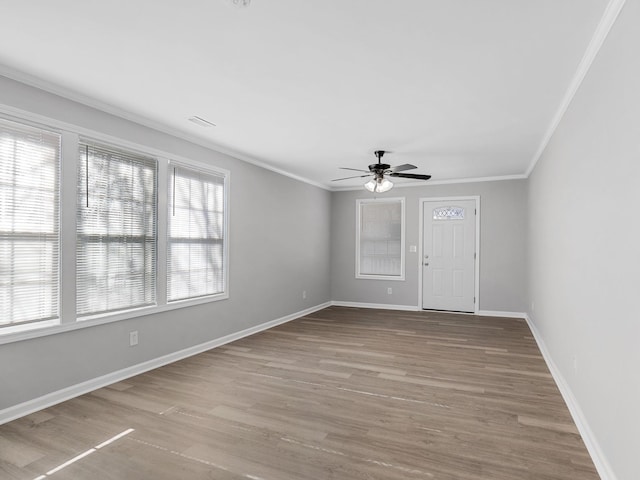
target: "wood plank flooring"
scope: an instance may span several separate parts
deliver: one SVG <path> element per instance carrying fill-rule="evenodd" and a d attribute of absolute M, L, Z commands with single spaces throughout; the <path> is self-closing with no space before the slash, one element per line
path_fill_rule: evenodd
<path fill-rule="evenodd" d="M 527 326 L 522 320 L 426 312 L 405 312 L 332 307 L 278 327 L 93 392 L 7 424 L 0 426 L 0 479 L 212 479 L 293 480 L 349 479 L 536 480 L 599 479 L 594 466 Z"/>

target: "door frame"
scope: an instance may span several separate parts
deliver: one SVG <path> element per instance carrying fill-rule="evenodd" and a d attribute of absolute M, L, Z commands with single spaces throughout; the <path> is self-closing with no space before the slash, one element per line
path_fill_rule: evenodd
<path fill-rule="evenodd" d="M 430 197 L 423 197 L 419 198 L 419 235 L 418 278 L 418 310 L 423 312 L 423 281 L 424 271 L 423 267 L 424 229 L 424 208 L 426 202 L 459 201 L 466 201 L 471 200 L 475 201 L 476 214 L 475 237 L 475 252 L 476 252 L 474 269 L 475 271 L 474 286 L 475 292 L 474 315 L 478 315 L 480 302 L 480 291 L 479 287 L 480 271 L 480 195 L 475 196 Z"/>

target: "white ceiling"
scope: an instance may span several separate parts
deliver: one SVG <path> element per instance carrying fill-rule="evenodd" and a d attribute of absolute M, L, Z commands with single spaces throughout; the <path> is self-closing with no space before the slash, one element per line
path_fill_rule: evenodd
<path fill-rule="evenodd" d="M 411 163 L 420 167 L 414 172 L 431 174 L 434 181 L 524 175 L 542 144 L 608 4 L 607 0 L 252 0 L 248 8 L 237 7 L 232 0 L 56 0 L 0 0 L 0 62 L 6 71 L 45 81 L 50 89 L 116 109 L 138 119 L 218 147 L 237 156 L 329 187 L 361 185 L 363 181 L 330 182 L 350 174 L 337 167 L 364 168 L 375 161 L 373 150 L 382 149 L 393 151 L 383 159 L 392 164 Z M 186 120 L 195 114 L 218 125 L 207 130 Z"/>

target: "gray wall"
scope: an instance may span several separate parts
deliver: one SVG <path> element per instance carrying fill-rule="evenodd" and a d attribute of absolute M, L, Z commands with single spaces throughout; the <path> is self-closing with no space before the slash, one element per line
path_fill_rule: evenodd
<path fill-rule="evenodd" d="M 639 479 L 640 383 L 638 379 L 640 324 L 634 303 L 640 286 L 638 279 L 640 220 L 635 210 L 640 174 L 640 66 L 635 45 L 640 44 L 640 3 L 628 1 L 547 149 L 528 180 L 398 188 L 386 195 L 406 197 L 406 245 L 418 245 L 418 197 L 481 196 L 480 309 L 528 313 L 618 479 Z M 418 306 L 418 256 L 407 251 L 406 282 L 355 280 L 355 199 L 367 197 L 364 191 L 328 193 L 185 141 L 0 77 L 0 103 L 79 125 L 129 141 L 231 170 L 230 299 L 223 301 L 0 346 L 0 409 L 148 360 L 332 300 Z M 128 348 L 128 331 L 140 331 L 140 346 Z M 309 292 L 306 301 L 300 297 L 302 288 Z M 393 287 L 393 295 L 386 295 L 387 286 Z"/>
<path fill-rule="evenodd" d="M 530 245 L 529 282 L 530 287 L 529 314 L 539 332 L 617 478 L 623 480 L 640 479 L 640 375 L 638 371 L 640 364 L 640 325 L 637 302 L 640 289 L 640 218 L 638 214 L 640 175 L 640 63 L 637 47 L 640 43 L 640 2 L 627 2 L 545 152 L 529 179 L 529 233 Z"/>
<path fill-rule="evenodd" d="M 419 245 L 419 199 L 426 197 L 480 196 L 480 309 L 490 311 L 525 312 L 526 308 L 526 201 L 527 197 L 525 179 L 443 185 L 427 185 L 420 187 L 396 188 L 378 197 L 405 197 L 406 239 L 405 245 L 406 265 L 405 281 L 355 279 L 356 198 L 373 198 L 373 195 L 363 190 L 334 192 L 331 207 L 331 282 L 332 300 L 337 301 L 417 307 L 419 295 L 418 275 L 421 270 L 418 253 L 409 253 L 409 245 Z M 387 295 L 387 287 L 392 287 L 393 295 Z"/>
<path fill-rule="evenodd" d="M 0 77 L 0 103 L 94 130 L 109 135 L 226 169 L 231 172 L 230 225 L 230 298 L 226 300 L 8 344 L 0 345 L 0 410 L 69 386 L 272 320 L 330 301 L 329 268 L 330 193 L 216 152 L 93 109 Z M 139 330 L 140 344 L 135 348 L 128 347 L 128 331 Z M 307 299 L 302 299 L 302 289 L 307 290 Z"/>

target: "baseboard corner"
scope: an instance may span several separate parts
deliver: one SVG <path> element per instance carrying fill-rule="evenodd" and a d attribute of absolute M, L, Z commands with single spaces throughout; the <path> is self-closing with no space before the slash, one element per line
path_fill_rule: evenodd
<path fill-rule="evenodd" d="M 477 314 L 478 316 L 497 317 L 509 318 L 526 319 L 528 315 L 524 312 L 504 311 L 479 310 Z"/>
<path fill-rule="evenodd" d="M 587 449 L 596 469 L 602 480 L 617 480 L 617 478 L 583 412 L 579 404 L 568 383 L 555 363 L 546 345 L 542 336 L 528 313 L 525 313 L 525 319 L 552 376 L 564 400 L 566 405 Z"/>

